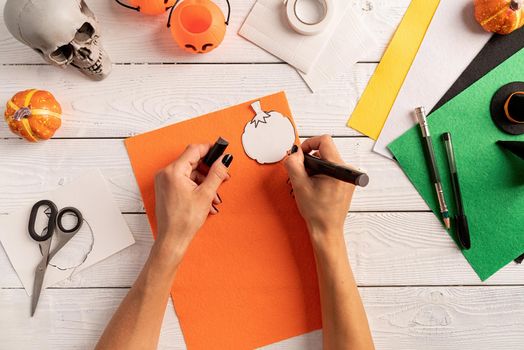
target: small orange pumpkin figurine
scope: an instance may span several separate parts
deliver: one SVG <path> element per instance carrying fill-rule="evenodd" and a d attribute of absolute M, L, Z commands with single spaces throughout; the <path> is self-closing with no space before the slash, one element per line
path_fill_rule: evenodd
<path fill-rule="evenodd" d="M 520 28 L 524 25 L 524 0 L 475 0 L 475 17 L 477 21 L 486 31 L 501 34 L 509 34 Z"/>
<path fill-rule="evenodd" d="M 173 38 L 181 48 L 188 52 L 196 54 L 208 53 L 219 46 L 224 38 L 229 20 L 231 10 L 229 2 L 227 0 L 228 10 L 228 15 L 226 20 L 222 11 L 216 4 L 209 0 L 184 0 L 177 3 L 172 9 L 168 21 L 168 28 L 170 28 Z"/>
<path fill-rule="evenodd" d="M 5 119 L 9 126 L 12 132 L 22 137 L 31 142 L 36 142 L 50 139 L 61 126 L 61 106 L 50 92 L 33 89 L 19 92 L 7 103 L 5 114 Z"/>
<path fill-rule="evenodd" d="M 142 13 L 148 15 L 158 15 L 162 14 L 166 12 L 175 4 L 176 0 L 129 0 L 129 5 L 125 4 L 120 0 L 115 1 L 122 6 Z"/>

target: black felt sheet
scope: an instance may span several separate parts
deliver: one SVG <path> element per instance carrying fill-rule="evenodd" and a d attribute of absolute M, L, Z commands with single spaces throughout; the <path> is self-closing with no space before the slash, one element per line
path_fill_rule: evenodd
<path fill-rule="evenodd" d="M 451 87 L 432 110 L 432 112 L 438 109 L 446 103 L 466 89 L 493 69 L 524 47 L 524 27 L 508 35 L 494 35 Z"/>

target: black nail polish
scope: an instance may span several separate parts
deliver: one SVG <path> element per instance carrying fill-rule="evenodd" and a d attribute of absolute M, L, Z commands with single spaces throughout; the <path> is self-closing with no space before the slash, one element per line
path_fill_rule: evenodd
<path fill-rule="evenodd" d="M 297 145 L 293 145 L 293 147 L 291 149 L 291 154 L 293 154 L 297 152 L 298 152 L 298 147 Z"/>
<path fill-rule="evenodd" d="M 226 154 L 228 155 L 225 155 L 222 161 L 222 162 L 225 166 L 229 168 L 233 160 L 233 156 L 230 154 Z"/>
<path fill-rule="evenodd" d="M 217 193 L 217 196 L 221 204 L 223 202 L 221 196 L 220 197 L 219 193 Z"/>
<path fill-rule="evenodd" d="M 212 208 L 216 210 L 217 214 L 219 212 L 218 208 L 214 205 L 212 203 Z"/>

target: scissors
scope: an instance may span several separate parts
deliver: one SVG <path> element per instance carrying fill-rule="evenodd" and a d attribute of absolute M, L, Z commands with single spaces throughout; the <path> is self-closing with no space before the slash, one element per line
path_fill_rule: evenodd
<path fill-rule="evenodd" d="M 38 303 L 42 288 L 45 274 L 47 267 L 53 256 L 71 240 L 81 228 L 83 224 L 83 217 L 81 213 L 78 209 L 71 207 L 64 208 L 59 210 L 54 202 L 47 200 L 41 200 L 34 205 L 31 211 L 28 227 L 29 234 L 34 241 L 38 242 L 42 256 L 42 261 L 36 266 L 32 298 L 31 313 L 31 317 L 33 317 Z M 50 211 L 45 213 L 49 215 L 47 226 L 39 235 L 35 230 L 35 225 L 38 212 L 41 207 L 47 207 Z M 76 224 L 71 229 L 66 229 L 63 224 L 63 217 L 67 214 L 72 214 L 76 219 Z M 58 242 L 52 251 L 51 246 L 52 239 L 56 232 Z"/>

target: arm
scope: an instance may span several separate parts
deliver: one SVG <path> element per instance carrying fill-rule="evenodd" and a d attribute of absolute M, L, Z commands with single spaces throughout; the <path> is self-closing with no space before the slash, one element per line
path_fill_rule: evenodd
<path fill-rule="evenodd" d="M 197 169 L 200 161 L 209 149 L 210 145 L 192 145 L 181 155 L 179 159 L 158 174 L 155 180 L 157 226 L 158 235 L 148 259 L 141 273 L 109 323 L 95 349 L 156 349 L 163 319 L 172 284 L 177 268 L 193 238 L 209 214 L 214 215 L 218 213 L 216 206 L 222 202 L 216 193 L 221 183 L 229 178 L 228 169 L 233 156 L 227 155 L 217 160 L 206 176 Z"/>
<path fill-rule="evenodd" d="M 288 171 L 293 187 L 298 207 L 308 226 L 316 260 L 322 310 L 324 350 L 345 349 L 363 350 L 374 349 L 373 343 L 364 308 L 355 282 L 347 255 L 343 232 L 344 223 L 350 204 L 355 186 L 324 176 L 309 177 L 304 167 L 304 153 L 316 152 L 319 157 L 340 164 L 344 164 L 330 136 L 314 137 L 305 141 L 300 148 L 295 146 L 285 161 L 285 165 Z"/>

